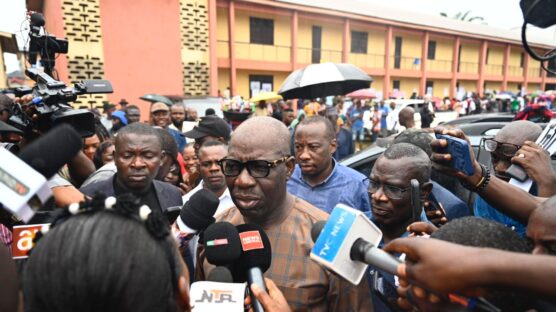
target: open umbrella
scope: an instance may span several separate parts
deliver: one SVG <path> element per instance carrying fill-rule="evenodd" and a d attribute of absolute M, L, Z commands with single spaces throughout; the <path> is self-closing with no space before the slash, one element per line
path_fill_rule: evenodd
<path fill-rule="evenodd" d="M 260 92 L 260 93 L 250 99 L 249 101 L 255 103 L 261 101 L 271 102 L 279 100 L 283 99 L 281 98 L 283 97 L 274 92 Z"/>
<path fill-rule="evenodd" d="M 146 94 L 142 96 L 141 95 L 140 99 L 153 103 L 157 102 L 161 102 L 169 106 L 170 106 L 174 103 L 167 97 L 162 95 L 156 94 Z"/>
<path fill-rule="evenodd" d="M 495 98 L 497 99 L 504 100 L 512 99 L 512 96 L 510 94 L 504 93 L 500 93 L 498 94 L 497 94 Z"/>
<path fill-rule="evenodd" d="M 351 98 L 354 99 L 372 99 L 376 98 L 376 94 L 375 90 L 370 88 L 365 88 L 367 89 L 363 89 L 357 90 L 346 95 L 346 96 Z"/>
<path fill-rule="evenodd" d="M 284 99 L 289 99 L 300 98 L 309 99 L 334 95 L 344 95 L 353 91 L 370 87 L 372 79 L 369 75 L 354 65 L 342 63 L 321 63 L 319 64 L 312 64 L 302 69 L 297 70 L 291 73 L 286 79 L 282 85 L 278 93 L 282 95 Z"/>

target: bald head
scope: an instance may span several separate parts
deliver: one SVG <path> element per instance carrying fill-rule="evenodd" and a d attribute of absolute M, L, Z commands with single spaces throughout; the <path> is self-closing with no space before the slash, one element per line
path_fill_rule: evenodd
<path fill-rule="evenodd" d="M 230 143 L 229 145 L 231 149 L 237 146 L 242 146 L 252 148 L 259 147 L 268 151 L 272 151 L 281 156 L 290 155 L 290 134 L 287 128 L 283 123 L 272 117 L 252 117 L 239 125 L 236 130 L 232 133 Z"/>
<path fill-rule="evenodd" d="M 399 112 L 399 116 L 398 117 L 400 125 L 401 125 L 407 128 L 413 128 L 415 125 L 414 116 L 415 112 L 413 108 L 409 107 L 405 107 Z"/>
<path fill-rule="evenodd" d="M 527 120 L 521 120 L 517 121 L 514 121 L 505 126 L 496 134 L 495 139 L 496 141 L 505 143 L 509 143 L 517 145 L 522 145 L 526 141 L 535 141 L 541 133 L 542 129 L 539 125 Z"/>

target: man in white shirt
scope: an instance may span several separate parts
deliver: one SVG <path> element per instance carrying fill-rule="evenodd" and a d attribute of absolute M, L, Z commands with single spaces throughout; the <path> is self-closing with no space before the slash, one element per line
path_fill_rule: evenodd
<path fill-rule="evenodd" d="M 200 148 L 198 153 L 199 165 L 199 172 L 202 180 L 199 185 L 182 197 L 184 203 L 188 201 L 191 196 L 202 188 L 212 191 L 220 199 L 220 204 L 215 214 L 216 215 L 222 211 L 233 206 L 234 206 L 228 189 L 226 184 L 225 177 L 220 168 L 218 161 L 224 158 L 227 154 L 227 145 L 219 141 L 206 141 Z"/>

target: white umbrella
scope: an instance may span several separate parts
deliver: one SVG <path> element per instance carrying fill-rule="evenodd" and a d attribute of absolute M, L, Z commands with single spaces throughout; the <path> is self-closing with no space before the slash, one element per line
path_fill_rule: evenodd
<path fill-rule="evenodd" d="M 280 88 L 279 93 L 286 99 L 300 98 L 309 99 L 334 95 L 343 95 L 359 89 L 369 88 L 372 78 L 365 72 L 354 65 L 343 63 L 323 63 L 319 64 L 312 64 L 303 69 L 296 70 L 288 76 Z"/>

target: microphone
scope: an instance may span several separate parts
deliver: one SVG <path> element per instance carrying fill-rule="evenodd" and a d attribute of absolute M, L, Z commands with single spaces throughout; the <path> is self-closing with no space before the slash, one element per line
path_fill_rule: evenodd
<path fill-rule="evenodd" d="M 223 266 L 217 266 L 209 273 L 207 277 L 207 281 L 223 283 L 233 283 L 233 279 L 231 271 L 227 268 Z"/>
<path fill-rule="evenodd" d="M 230 265 L 240 258 L 242 251 L 240 239 L 237 228 L 230 223 L 226 222 L 219 222 L 208 226 L 204 232 L 205 250 L 206 259 L 210 263 L 217 266 Z"/>
<path fill-rule="evenodd" d="M 313 260 L 333 271 L 355 285 L 359 284 L 369 264 L 392 274 L 397 274 L 397 266 L 402 261 L 377 247 L 382 238 L 382 231 L 375 225 L 360 211 L 339 203 L 332 212 L 328 220 L 318 235 L 322 223 L 317 222 L 313 226 L 311 232 L 313 239 L 317 236 L 315 243 L 310 255 Z"/>
<path fill-rule="evenodd" d="M 326 221 L 322 220 L 317 222 L 311 227 L 311 237 L 313 242 L 316 242 L 320 234 L 326 223 Z"/>
<path fill-rule="evenodd" d="M 16 215 L 26 223 L 31 219 L 37 210 L 41 208 L 52 195 L 50 189 L 46 183 L 46 179 L 51 177 L 80 151 L 82 147 L 81 139 L 77 132 L 70 126 L 66 124 L 60 124 L 24 148 L 19 154 L 19 158 L 4 149 L 0 149 L 0 194 L 0 201 L 4 207 Z"/>
<path fill-rule="evenodd" d="M 219 198 L 211 191 L 205 189 L 201 189 L 192 195 L 182 208 L 177 222 L 178 226 L 181 231 L 193 234 L 202 231 L 215 222 L 215 218 L 213 217 L 219 205 Z"/>
<path fill-rule="evenodd" d="M 270 242 L 265 232 L 259 225 L 253 224 L 243 224 L 237 226 L 241 243 L 243 253 L 236 263 L 236 268 L 240 274 L 245 275 L 249 286 L 254 283 L 260 285 L 266 292 L 266 286 L 264 282 L 263 273 L 267 271 L 271 264 L 272 259 L 272 255 Z M 262 306 L 251 292 L 251 299 L 253 310 L 256 312 L 265 312 Z"/>
<path fill-rule="evenodd" d="M 18 156 L 22 160 L 39 173 L 48 179 L 52 177 L 55 173 L 67 163 L 71 161 L 74 156 L 82 149 L 82 139 L 74 128 L 67 124 L 62 123 L 49 131 L 27 146 L 22 149 Z"/>

